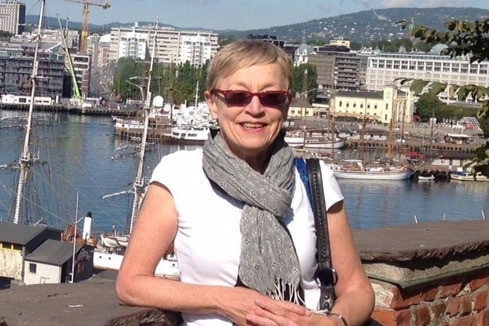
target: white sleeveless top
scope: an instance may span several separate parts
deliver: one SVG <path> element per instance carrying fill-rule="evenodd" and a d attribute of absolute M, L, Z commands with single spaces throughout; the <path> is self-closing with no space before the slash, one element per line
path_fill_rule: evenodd
<path fill-rule="evenodd" d="M 181 281 L 187 283 L 234 287 L 237 282 L 241 240 L 240 221 L 243 203 L 212 187 L 202 168 L 202 149 L 191 151 L 180 151 L 164 156 L 153 172 L 151 182 L 156 181 L 166 186 L 172 194 L 178 214 L 178 229 L 174 244 L 181 274 Z M 304 291 L 306 307 L 316 309 L 319 299 L 319 289 L 314 278 L 317 263 L 315 257 L 315 246 L 316 240 L 314 220 L 304 185 L 297 171 L 291 207 L 286 216 L 285 222 L 294 242 L 301 266 L 301 285 Z M 321 160 L 321 168 L 327 208 L 344 199 L 332 171 Z M 185 325 L 204 326 L 233 325 L 230 321 L 218 315 L 183 314 Z"/>

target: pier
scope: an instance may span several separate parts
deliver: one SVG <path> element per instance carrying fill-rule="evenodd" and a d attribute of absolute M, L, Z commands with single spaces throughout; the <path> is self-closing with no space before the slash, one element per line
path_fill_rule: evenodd
<path fill-rule="evenodd" d="M 87 115 L 112 116 L 128 116 L 126 117 L 136 116 L 139 109 L 131 108 L 127 108 L 122 106 L 118 107 L 113 107 L 97 106 L 90 108 L 82 108 L 59 103 L 52 103 L 54 104 L 38 105 L 34 105 L 34 111 L 50 111 L 65 112 L 70 114 Z M 25 111 L 29 110 L 29 104 L 10 104 L 0 103 L 0 110 L 15 110 Z"/>

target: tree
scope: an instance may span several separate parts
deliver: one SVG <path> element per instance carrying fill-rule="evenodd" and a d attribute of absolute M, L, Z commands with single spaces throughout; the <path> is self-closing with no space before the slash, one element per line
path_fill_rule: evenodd
<path fill-rule="evenodd" d="M 128 98 L 129 95 L 137 91 L 138 97 L 140 97 L 140 92 L 135 86 L 131 85 L 127 82 L 131 77 L 142 76 L 143 70 L 142 65 L 137 63 L 134 59 L 127 57 L 123 57 L 118 60 L 117 67 L 114 75 L 113 90 L 116 95 L 120 96 L 124 99 Z"/>
<path fill-rule="evenodd" d="M 453 57 L 468 55 L 471 63 L 476 61 L 480 62 L 489 59 L 489 19 L 472 22 L 455 20 L 446 22 L 447 32 L 443 32 L 435 30 L 419 25 L 412 26 L 412 24 L 406 20 L 398 22 L 403 28 L 412 27 L 411 33 L 414 37 L 423 41 L 428 44 L 434 45 L 442 43 L 447 45 L 447 48 L 442 51 L 442 54 L 449 55 Z M 466 99 L 470 97 L 475 101 L 479 100 L 483 101 L 481 106 L 476 115 L 485 137 L 489 137 L 489 88 L 475 85 L 466 85 L 456 86 L 455 84 L 454 91 L 460 99 Z M 471 167 L 475 178 L 476 173 L 479 172 L 489 177 L 489 141 L 485 144 L 481 145 L 476 148 L 476 155 L 471 162 L 466 165 Z"/>
<path fill-rule="evenodd" d="M 292 89 L 293 95 L 298 93 L 300 94 L 307 91 L 307 99 L 311 102 L 316 97 L 317 91 L 317 66 L 310 64 L 302 64 L 297 67 L 294 67 L 292 71 Z M 305 75 L 307 69 L 307 85 L 304 85 Z"/>
<path fill-rule="evenodd" d="M 428 93 L 424 93 L 426 94 L 422 94 L 416 103 L 416 114 L 420 117 L 421 121 L 429 121 L 429 119 L 433 117 L 438 118 L 438 114 L 439 114 L 444 104 L 435 95 Z"/>

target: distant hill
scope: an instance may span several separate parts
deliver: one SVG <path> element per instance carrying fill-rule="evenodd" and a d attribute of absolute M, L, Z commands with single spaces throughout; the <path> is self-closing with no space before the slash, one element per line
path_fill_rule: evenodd
<path fill-rule="evenodd" d="M 374 41 L 407 37 L 407 31 L 402 29 L 394 23 L 400 20 L 412 20 L 415 24 L 419 24 L 440 30 L 445 30 L 444 24 L 451 20 L 463 20 L 472 21 L 489 19 L 489 10 L 477 8 L 457 8 L 439 7 L 437 8 L 394 8 L 362 11 L 355 13 L 307 21 L 302 23 L 272 27 L 265 29 L 245 30 L 247 31 L 228 30 L 214 31 L 223 36 L 234 35 L 238 38 L 244 38 L 249 34 L 273 35 L 287 41 L 301 41 L 328 40 L 342 38 L 361 43 L 368 43 Z M 125 23 L 113 22 L 102 25 L 90 24 L 90 32 L 106 33 L 110 32 L 111 27 L 131 27 L 134 23 Z M 37 24 L 38 16 L 26 16 L 26 24 Z M 57 29 L 58 23 L 56 18 L 47 18 L 47 24 Z M 73 29 L 81 29 L 81 23 L 70 22 L 69 26 Z M 159 23 L 163 26 L 169 26 L 179 29 L 202 29 L 195 27 L 178 27 Z M 151 22 L 139 22 L 140 26 L 153 23 Z"/>

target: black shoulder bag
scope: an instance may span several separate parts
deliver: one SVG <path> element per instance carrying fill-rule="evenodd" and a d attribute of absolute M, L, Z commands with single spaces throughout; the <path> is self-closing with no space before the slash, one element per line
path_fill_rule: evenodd
<path fill-rule="evenodd" d="M 313 212 L 315 222 L 317 241 L 316 245 L 318 265 L 316 276 L 319 282 L 321 293 L 319 304 L 319 310 L 330 313 L 334 303 L 334 287 L 337 281 L 337 276 L 336 272 L 332 266 L 330 249 L 328 225 L 327 220 L 327 213 L 320 167 L 319 159 L 308 159 L 304 160 L 296 157 L 295 163 L 302 180 L 306 187 Z"/>

